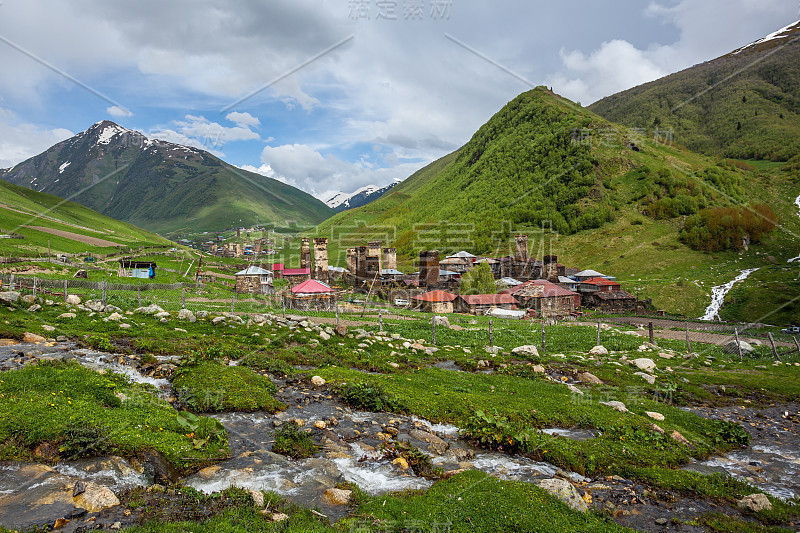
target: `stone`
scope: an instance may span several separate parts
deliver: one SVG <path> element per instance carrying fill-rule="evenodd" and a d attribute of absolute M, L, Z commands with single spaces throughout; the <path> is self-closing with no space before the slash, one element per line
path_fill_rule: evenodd
<path fill-rule="evenodd" d="M 270 518 L 274 522 L 281 522 L 289 519 L 290 518 L 287 514 L 283 513 L 273 513 Z"/>
<path fill-rule="evenodd" d="M 662 421 L 666 419 L 665 418 L 663 414 L 655 412 L 646 411 L 645 414 L 649 417 L 653 419 L 658 421 Z"/>
<path fill-rule="evenodd" d="M 609 401 L 607 402 L 598 402 L 601 404 L 612 408 L 620 412 L 625 413 L 629 412 L 624 403 L 617 401 Z"/>
<path fill-rule="evenodd" d="M 487 353 L 494 355 L 496 355 L 500 353 L 502 349 L 500 347 L 496 346 L 485 346 L 484 349 Z"/>
<path fill-rule="evenodd" d="M 738 355 L 738 350 L 736 344 L 736 340 L 732 340 L 725 344 L 723 348 L 726 353 L 730 354 L 734 354 Z M 747 342 L 739 340 L 739 345 L 743 355 L 747 355 L 754 351 L 753 346 Z"/>
<path fill-rule="evenodd" d="M 599 378 L 589 372 L 585 372 L 578 375 L 579 381 L 590 384 L 596 384 L 600 385 L 604 383 Z"/>
<path fill-rule="evenodd" d="M 350 502 L 352 491 L 340 489 L 330 488 L 325 491 L 322 497 L 322 502 L 333 506 L 348 505 Z"/>
<path fill-rule="evenodd" d="M 202 310 L 203 311 L 198 311 L 195 316 L 199 319 L 206 319 L 209 315 L 208 311 Z"/>
<path fill-rule="evenodd" d="M 318 429 L 323 430 L 327 427 L 325 422 L 321 420 L 319 420 L 314 422 L 314 426 Z"/>
<path fill-rule="evenodd" d="M 89 300 L 84 303 L 84 306 L 91 310 L 91 311 L 98 312 L 102 312 L 105 305 L 101 302 L 103 301 L 93 300 Z"/>
<path fill-rule="evenodd" d="M 159 312 L 154 315 L 155 318 L 163 319 L 170 318 L 170 313 L 166 311 L 161 311 L 163 312 Z"/>
<path fill-rule="evenodd" d="M 346 337 L 348 333 L 347 328 L 347 326 L 343 324 L 340 324 L 336 326 L 334 330 L 337 335 L 344 337 Z"/>
<path fill-rule="evenodd" d="M 652 359 L 648 358 L 638 358 L 631 361 L 632 364 L 641 370 L 648 372 L 652 372 L 656 367 L 655 363 Z"/>
<path fill-rule="evenodd" d="M 36 312 L 42 309 L 41 305 L 37 304 L 33 304 L 35 305 L 31 305 L 28 310 L 30 312 Z"/>
<path fill-rule="evenodd" d="M 121 522 L 119 521 L 115 521 L 117 522 L 112 523 L 110 527 L 110 529 L 115 530 L 120 530 L 122 526 Z"/>
<path fill-rule="evenodd" d="M 313 376 L 311 379 L 311 383 L 316 387 L 320 387 L 325 385 L 327 383 L 326 382 L 322 377 L 318 376 Z"/>
<path fill-rule="evenodd" d="M 140 461 L 144 466 L 144 471 L 148 476 L 153 478 L 155 484 L 169 485 L 178 481 L 179 477 L 178 473 L 175 469 L 166 459 L 161 453 L 152 449 L 142 452 Z"/>
<path fill-rule="evenodd" d="M 656 379 L 653 375 L 642 372 L 635 372 L 634 375 L 638 376 L 645 380 L 648 384 L 652 385 L 654 384 Z"/>
<path fill-rule="evenodd" d="M 435 316 L 433 320 L 435 326 L 450 327 L 450 323 L 448 317 L 444 316 Z"/>
<path fill-rule="evenodd" d="M 396 369 L 400 368 L 400 365 L 394 362 L 388 362 L 387 364 L 391 367 Z"/>
<path fill-rule="evenodd" d="M 582 396 L 584 395 L 583 391 L 582 391 L 573 385 L 572 384 L 568 384 L 568 389 L 572 392 L 570 393 L 576 394 Z"/>
<path fill-rule="evenodd" d="M 70 521 L 69 519 L 63 518 L 59 518 L 54 522 L 53 529 L 60 529 L 67 525 Z"/>
<path fill-rule="evenodd" d="M 196 322 L 197 318 L 191 310 L 185 308 L 180 310 L 177 316 L 178 320 L 186 320 L 192 323 Z"/>
<path fill-rule="evenodd" d="M 217 325 L 221 323 L 224 323 L 226 319 L 223 317 L 222 317 L 219 316 L 212 319 L 212 324 Z"/>
<path fill-rule="evenodd" d="M 91 482 L 85 482 L 85 491 L 73 498 L 76 506 L 86 509 L 90 512 L 99 512 L 106 508 L 115 506 L 121 504 L 116 495 L 109 488 Z"/>
<path fill-rule="evenodd" d="M 66 312 L 68 313 L 63 313 L 56 318 L 63 319 L 69 319 L 76 318 L 76 314 L 71 312 Z"/>
<path fill-rule="evenodd" d="M 404 471 L 409 470 L 410 466 L 407 461 L 404 457 L 398 457 L 392 461 L 392 465 L 397 465 L 400 469 Z"/>
<path fill-rule="evenodd" d="M 81 304 L 81 298 L 76 295 L 68 294 L 64 302 L 68 305 L 76 306 Z"/>
<path fill-rule="evenodd" d="M 122 323 L 118 326 L 123 329 L 127 329 L 131 328 L 131 325 L 127 323 Z"/>
<path fill-rule="evenodd" d="M 590 355 L 608 355 L 608 351 L 605 347 L 601 345 L 598 345 L 594 347 L 588 352 Z"/>
<path fill-rule="evenodd" d="M 545 373 L 545 368 L 541 365 L 533 365 L 532 370 L 536 373 Z"/>
<path fill-rule="evenodd" d="M 319 334 L 320 339 L 323 341 L 327 341 L 331 338 L 329 334 L 323 331 L 322 330 Z"/>
<path fill-rule="evenodd" d="M 116 312 L 114 312 L 104 319 L 105 322 L 112 321 L 119 322 L 124 319 L 124 316 Z"/>
<path fill-rule="evenodd" d="M 0 300 L 3 304 L 10 305 L 15 303 L 19 300 L 20 296 L 20 292 L 10 291 L 0 292 Z"/>
<path fill-rule="evenodd" d="M 680 443 L 685 445 L 690 446 L 690 442 L 680 433 L 676 430 L 675 430 L 670 435 L 672 439 Z"/>
<path fill-rule="evenodd" d="M 660 526 L 664 526 L 668 524 L 669 520 L 666 518 L 660 517 L 662 518 L 659 518 L 655 519 L 655 524 Z"/>
<path fill-rule="evenodd" d="M 75 483 L 75 484 L 73 488 L 72 495 L 74 497 L 76 497 L 82 494 L 86 491 L 86 486 L 84 482 L 80 480 Z"/>
<path fill-rule="evenodd" d="M 263 492 L 251 489 L 247 489 L 252 498 L 255 506 L 260 509 L 264 507 L 265 503 Z"/>
<path fill-rule="evenodd" d="M 768 498 L 765 494 L 758 493 L 746 496 L 736 503 L 739 508 L 748 510 L 752 512 L 759 512 L 772 509 L 772 505 Z"/>
<path fill-rule="evenodd" d="M 651 429 L 654 431 L 659 433 L 663 435 L 665 432 L 665 430 L 659 426 L 655 424 L 651 424 Z"/>
<path fill-rule="evenodd" d="M 567 505 L 573 510 L 579 512 L 588 512 L 588 506 L 586 502 L 580 495 L 573 485 L 567 480 L 556 478 L 543 479 L 545 480 L 536 481 L 537 485 Z"/>
<path fill-rule="evenodd" d="M 53 332 L 55 329 L 55 327 L 48 325 L 42 325 L 42 329 L 48 332 Z"/>
<path fill-rule="evenodd" d="M 33 304 L 35 299 L 33 295 L 25 295 L 20 297 L 20 301 L 24 304 L 28 305 Z"/>
<path fill-rule="evenodd" d="M 512 349 L 512 353 L 518 355 L 522 356 L 535 357 L 539 357 L 538 347 L 534 345 L 524 345 Z"/>
<path fill-rule="evenodd" d="M 46 338 L 34 333 L 26 332 L 23 336 L 23 342 L 32 343 L 39 343 L 46 342 Z"/>

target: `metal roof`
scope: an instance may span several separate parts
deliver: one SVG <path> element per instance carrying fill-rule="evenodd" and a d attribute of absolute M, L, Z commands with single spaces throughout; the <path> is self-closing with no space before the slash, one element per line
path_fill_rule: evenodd
<path fill-rule="evenodd" d="M 448 292 L 440 290 L 436 290 L 413 297 L 411 298 L 418 301 L 429 302 L 451 302 L 455 300 L 457 296 Z"/>
<path fill-rule="evenodd" d="M 509 294 L 483 294 L 479 295 L 461 295 L 460 297 L 467 305 L 503 305 L 507 304 L 516 305 L 517 303 L 513 296 Z"/>
<path fill-rule="evenodd" d="M 334 292 L 328 284 L 315 280 L 306 280 L 306 281 L 292 288 L 291 292 L 295 294 L 326 294 Z"/>
<path fill-rule="evenodd" d="M 272 272 L 257 266 L 251 266 L 246 269 L 238 272 L 235 274 L 236 276 L 253 275 L 272 275 Z"/>
<path fill-rule="evenodd" d="M 476 258 L 476 256 L 468 252 L 462 250 L 462 251 L 456 253 L 451 255 L 447 256 L 447 258 L 455 258 L 468 259 L 472 259 Z"/>
<path fill-rule="evenodd" d="M 404 275 L 404 273 L 399 271 L 395 269 L 384 269 L 382 270 L 381 271 L 381 275 Z"/>
<path fill-rule="evenodd" d="M 577 277 L 592 277 L 590 278 L 599 277 L 605 277 L 605 275 L 594 270 L 589 269 L 581 271 L 574 275 Z"/>

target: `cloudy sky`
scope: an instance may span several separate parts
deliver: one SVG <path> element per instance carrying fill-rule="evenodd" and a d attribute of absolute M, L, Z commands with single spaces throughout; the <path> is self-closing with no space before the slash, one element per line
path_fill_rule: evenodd
<path fill-rule="evenodd" d="M 608 95 L 729 52 L 799 19 L 797 0 L 577 0 L 566 2 L 527 0 L 141 0 L 134 2 L 89 0 L 1 0 L 0 11 L 0 168 L 11 166 L 106 118 L 152 137 L 205 148 L 233 164 L 280 179 L 324 199 L 339 191 L 349 192 L 369 184 L 383 185 L 404 177 L 465 143 L 474 131 L 509 100 L 536 85 L 551 85 L 556 92 L 586 105 Z"/>

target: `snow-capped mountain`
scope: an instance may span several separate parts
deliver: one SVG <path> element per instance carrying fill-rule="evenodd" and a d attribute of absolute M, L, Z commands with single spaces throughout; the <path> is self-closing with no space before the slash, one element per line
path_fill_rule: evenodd
<path fill-rule="evenodd" d="M 395 182 L 387 186 L 379 187 L 373 184 L 359 189 L 352 193 L 346 193 L 342 192 L 338 193 L 324 203 L 338 212 L 363 206 L 377 199 L 397 185 L 400 182 Z"/>

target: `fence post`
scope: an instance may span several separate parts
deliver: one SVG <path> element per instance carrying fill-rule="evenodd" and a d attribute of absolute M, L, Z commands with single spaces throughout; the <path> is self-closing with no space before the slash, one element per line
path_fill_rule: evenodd
<path fill-rule="evenodd" d="M 64 301 L 66 302 L 68 295 L 68 280 L 65 279 L 64 282 L 64 286 L 63 291 Z"/>
<path fill-rule="evenodd" d="M 798 342 L 798 338 L 795 336 L 794 335 L 793 340 L 797 348 L 798 356 L 800 356 L 800 342 Z"/>
<path fill-rule="evenodd" d="M 10 291 L 14 291 L 15 285 L 15 277 L 13 273 L 10 276 L 9 289 Z"/>
<path fill-rule="evenodd" d="M 104 307 L 106 304 L 106 297 L 107 285 L 107 281 L 104 280 L 103 282 L 102 291 L 102 303 Z"/>
<path fill-rule="evenodd" d="M 336 327 L 338 330 L 339 324 L 339 312 L 338 299 L 336 299 L 335 302 L 336 323 Z"/>
<path fill-rule="evenodd" d="M 771 332 L 768 332 L 768 337 L 770 341 L 771 346 L 773 355 L 776 361 L 780 361 L 779 355 L 778 355 L 774 340 Z"/>
<path fill-rule="evenodd" d="M 544 320 L 543 318 L 541 325 L 542 346 L 542 354 L 540 355 L 544 356 L 546 352 L 546 338 Z"/>
<path fill-rule="evenodd" d="M 181 307 L 181 309 L 185 309 L 186 308 L 185 301 L 185 287 L 182 287 Z"/>
<path fill-rule="evenodd" d="M 740 357 L 740 362 L 742 361 L 743 357 L 742 351 L 739 338 L 738 329 L 736 326 L 734 329 L 735 335 L 736 345 L 739 357 Z"/>
<path fill-rule="evenodd" d="M 600 346 L 601 340 L 601 322 L 602 321 L 598 320 L 597 327 L 596 346 Z"/>
<path fill-rule="evenodd" d="M 692 351 L 690 336 L 689 331 L 689 324 L 687 320 L 686 325 L 686 341 L 688 353 L 691 353 Z"/>
<path fill-rule="evenodd" d="M 236 292 L 232 293 L 231 306 L 231 313 L 234 313 L 235 306 Z"/>
<path fill-rule="evenodd" d="M 493 324 L 492 319 L 489 319 L 489 346 L 493 348 Z"/>
<path fill-rule="evenodd" d="M 37 278 L 38 277 L 34 276 L 33 281 L 33 297 L 36 298 L 37 294 Z"/>
<path fill-rule="evenodd" d="M 138 307 L 142 307 L 141 296 L 141 285 L 137 285 L 137 291 Z"/>
<path fill-rule="evenodd" d="M 653 324 L 652 322 L 648 322 L 649 340 L 650 344 L 654 345 L 654 335 Z"/>
<path fill-rule="evenodd" d="M 382 332 L 383 332 L 383 324 L 382 313 L 382 309 L 379 309 L 379 331 Z"/>
<path fill-rule="evenodd" d="M 435 315 L 436 314 L 432 315 L 432 342 L 435 347 L 436 344 L 436 326 Z"/>

